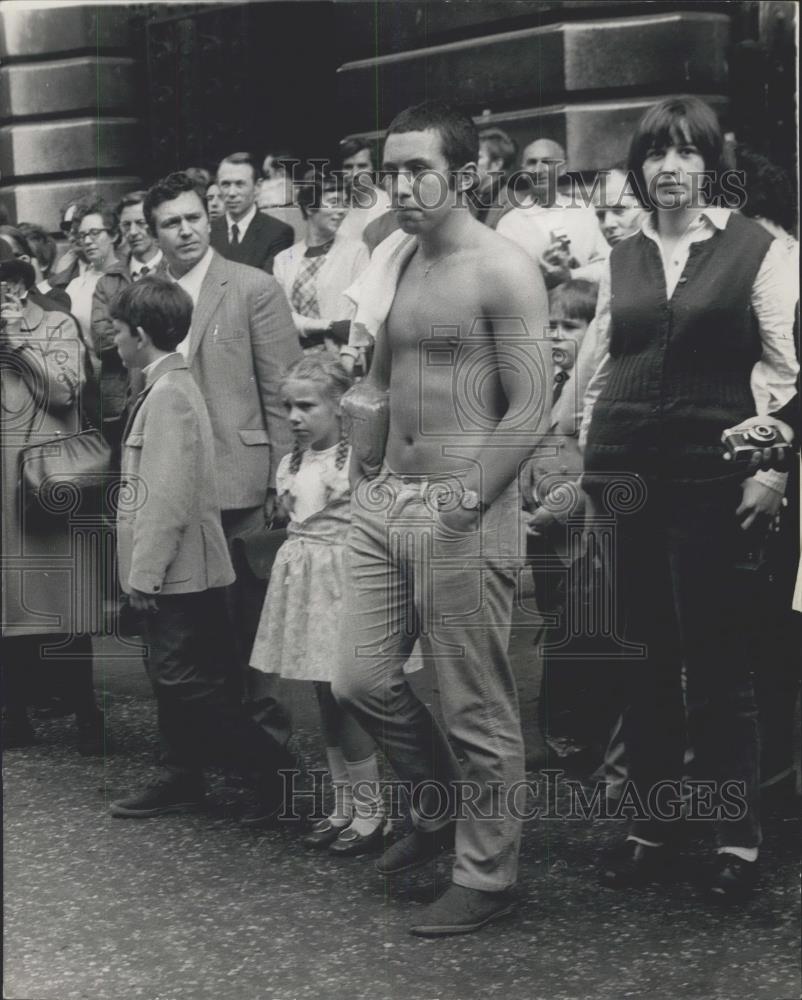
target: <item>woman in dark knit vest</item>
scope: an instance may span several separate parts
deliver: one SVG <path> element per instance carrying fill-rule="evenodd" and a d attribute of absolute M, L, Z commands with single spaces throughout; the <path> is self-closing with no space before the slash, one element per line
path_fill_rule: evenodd
<path fill-rule="evenodd" d="M 600 876 L 607 887 L 626 887 L 670 877 L 675 862 L 679 818 L 711 820 L 717 846 L 705 888 L 721 901 L 743 900 L 754 889 L 761 833 L 758 812 L 758 734 L 754 694 L 746 648 L 747 629 L 762 627 L 739 601 L 739 565 L 780 508 L 785 477 L 773 471 L 750 474 L 740 463 L 724 461 L 721 432 L 759 414 L 779 413 L 794 395 L 798 368 L 792 335 L 795 293 L 788 285 L 782 246 L 760 226 L 724 205 L 738 193 L 737 179 L 723 170 L 721 130 L 713 110 L 695 97 L 666 98 L 646 112 L 636 128 L 630 148 L 629 171 L 650 211 L 640 231 L 614 246 L 601 283 L 597 315 L 598 337 L 608 351 L 588 387 L 581 439 L 585 444 L 585 486 L 599 514 L 616 516 L 616 596 L 632 658 L 628 660 L 623 734 L 631 764 L 627 801 L 632 808 L 628 838 L 604 862 Z M 687 745 L 694 747 L 695 761 L 690 799 L 682 806 L 679 785 Z"/>

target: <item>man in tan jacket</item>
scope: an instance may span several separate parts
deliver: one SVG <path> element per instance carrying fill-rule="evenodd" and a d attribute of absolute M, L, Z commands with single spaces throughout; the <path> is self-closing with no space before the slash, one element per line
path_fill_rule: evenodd
<path fill-rule="evenodd" d="M 247 554 L 262 537 L 275 505 L 275 473 L 282 456 L 291 449 L 291 435 L 279 394 L 279 380 L 282 370 L 302 355 L 286 298 L 274 278 L 262 271 L 223 258 L 210 247 L 210 226 L 205 205 L 187 174 L 174 173 L 154 184 L 144 200 L 144 215 L 166 259 L 169 275 L 189 294 L 195 307 L 189 333 L 176 348 L 185 358 L 206 405 L 213 430 L 215 467 L 223 524 L 237 579 L 226 593 L 228 612 L 233 625 L 230 661 L 232 681 L 240 685 L 252 716 L 279 746 L 285 747 L 290 736 L 289 718 L 274 694 L 274 677 L 249 668 L 249 659 L 267 585 L 252 572 Z"/>

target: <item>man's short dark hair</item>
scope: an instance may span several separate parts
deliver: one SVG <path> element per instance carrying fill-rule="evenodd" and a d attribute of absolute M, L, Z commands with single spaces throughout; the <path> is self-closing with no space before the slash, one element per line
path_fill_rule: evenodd
<path fill-rule="evenodd" d="M 459 170 L 466 162 L 474 162 L 478 159 L 479 149 L 479 133 L 472 119 L 467 115 L 453 106 L 441 101 L 429 101 L 412 106 L 399 113 L 393 120 L 387 130 L 385 138 L 395 133 L 429 130 L 437 131 L 440 136 L 444 156 L 451 170 Z"/>
<path fill-rule="evenodd" d="M 517 144 L 504 130 L 497 128 L 490 128 L 479 131 L 479 142 L 487 145 L 490 160 L 502 159 L 502 172 L 505 176 L 514 166 L 517 160 L 518 150 Z"/>
<path fill-rule="evenodd" d="M 196 193 L 206 213 L 205 197 L 199 193 L 191 177 L 185 172 L 174 172 L 154 183 L 148 191 L 143 204 L 143 212 L 151 232 L 155 234 L 154 217 L 154 210 L 164 202 L 173 200 L 184 193 Z"/>
<path fill-rule="evenodd" d="M 187 292 L 176 283 L 162 276 L 154 275 L 145 277 L 124 287 L 112 301 L 110 309 L 111 317 L 127 324 L 132 330 L 139 326 L 147 333 L 156 348 L 163 351 L 173 351 L 188 334 L 194 304 Z"/>
<path fill-rule="evenodd" d="M 343 139 L 339 145 L 339 164 L 341 168 L 345 160 L 351 158 L 364 149 L 367 149 L 371 157 L 372 164 L 374 168 L 377 166 L 379 158 L 379 139 L 372 139 L 362 136 L 356 136 Z"/>
<path fill-rule="evenodd" d="M 147 190 L 137 190 L 126 194 L 121 199 L 116 208 L 117 214 L 119 218 L 125 208 L 134 206 L 143 203 L 147 195 Z"/>
<path fill-rule="evenodd" d="M 235 152 L 224 157 L 220 162 L 218 169 L 225 164 L 234 165 L 246 165 L 251 168 L 254 182 L 259 180 L 261 173 L 250 153 L 246 152 Z"/>

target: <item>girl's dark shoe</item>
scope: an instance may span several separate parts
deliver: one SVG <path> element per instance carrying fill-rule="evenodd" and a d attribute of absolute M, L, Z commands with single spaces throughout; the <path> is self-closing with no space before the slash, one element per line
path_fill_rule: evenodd
<path fill-rule="evenodd" d="M 389 820 L 380 825 L 368 835 L 361 835 L 350 826 L 340 832 L 337 838 L 329 847 L 329 852 L 339 857 L 352 857 L 375 853 L 384 849 L 386 839 L 393 829 Z"/>
<path fill-rule="evenodd" d="M 301 838 L 301 843 L 305 846 L 314 849 L 323 849 L 327 848 L 336 841 L 339 836 L 347 827 L 333 825 L 328 817 L 316 822 L 309 833 L 305 835 Z"/>

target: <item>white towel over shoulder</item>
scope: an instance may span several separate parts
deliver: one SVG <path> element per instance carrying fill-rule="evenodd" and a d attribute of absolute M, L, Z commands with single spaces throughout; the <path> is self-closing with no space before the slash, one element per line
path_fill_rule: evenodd
<path fill-rule="evenodd" d="M 394 299 L 401 273 L 417 247 L 417 238 L 398 229 L 377 246 L 365 271 L 343 294 L 356 304 L 356 313 L 352 322 L 349 339 L 349 347 L 362 348 L 371 346 L 383 328 Z"/>

